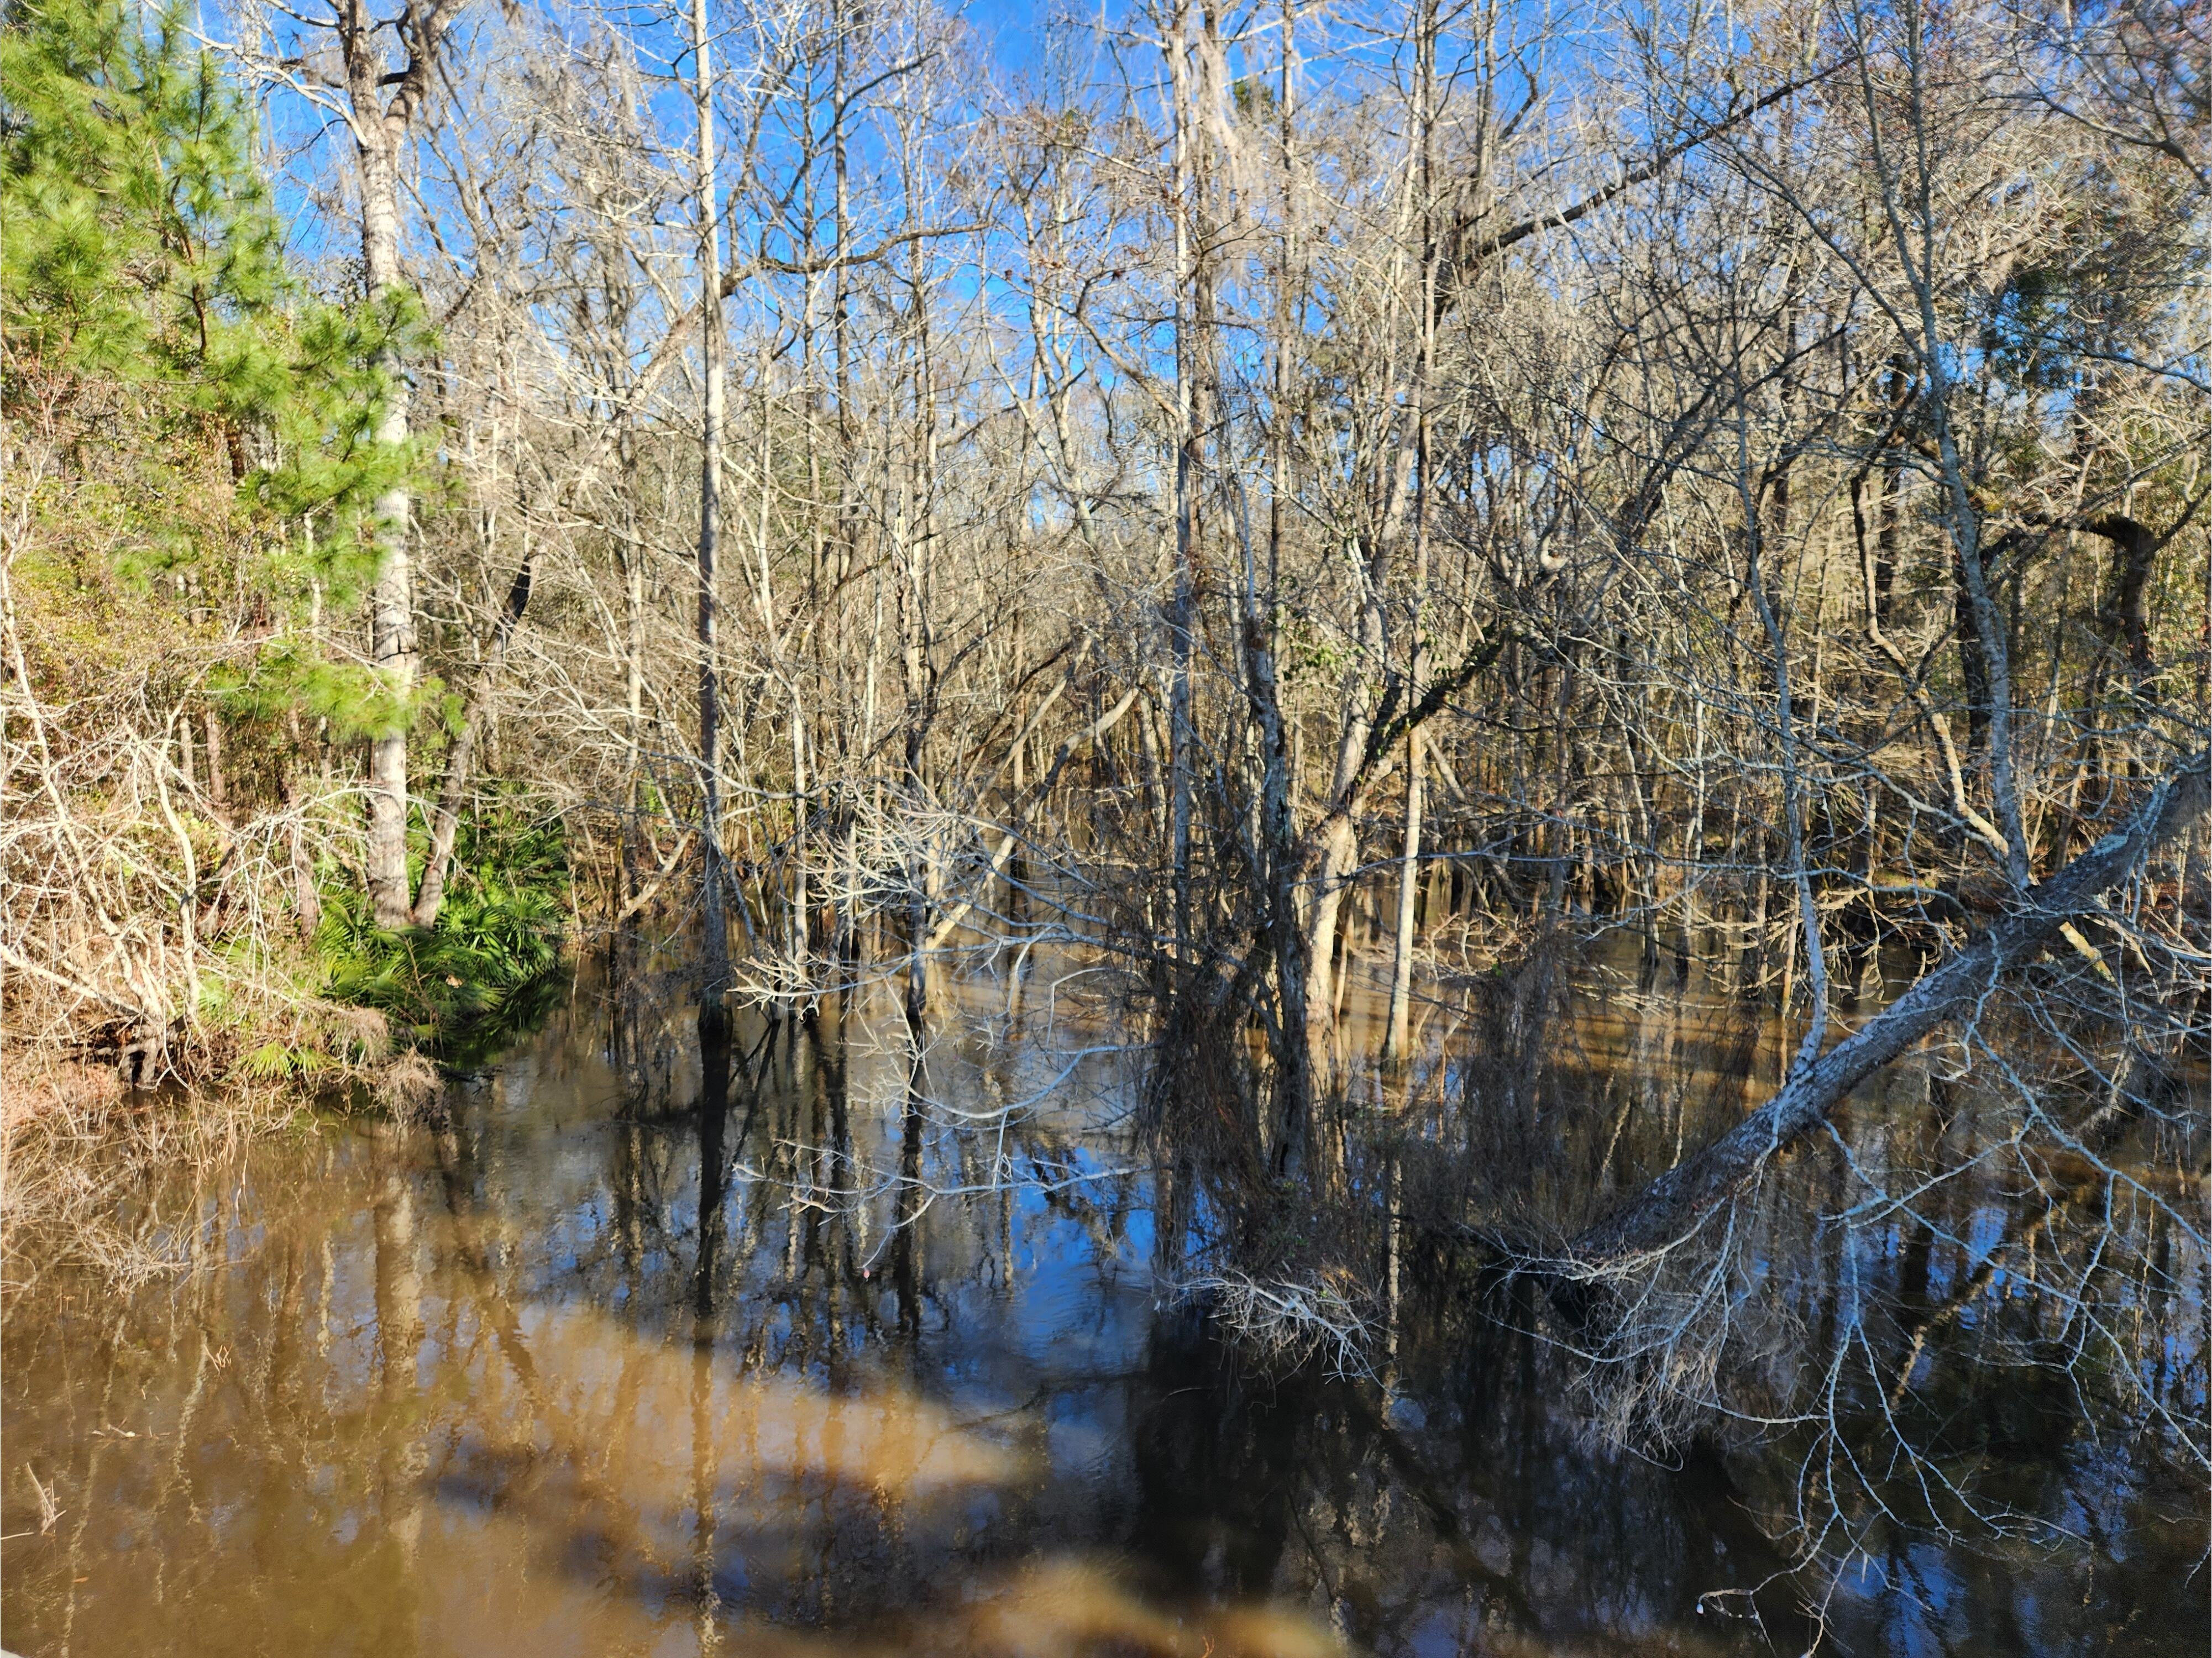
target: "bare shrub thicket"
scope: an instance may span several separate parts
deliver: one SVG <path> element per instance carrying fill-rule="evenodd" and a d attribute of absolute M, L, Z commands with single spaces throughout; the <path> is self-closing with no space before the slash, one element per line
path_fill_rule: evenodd
<path fill-rule="evenodd" d="M 447 734 L 414 733 L 425 829 L 465 812 L 483 779 L 568 823 L 582 878 L 576 920 L 595 949 L 684 938 L 714 967 L 708 988 L 795 1011 L 869 978 L 896 979 L 919 1026 L 949 969 L 1073 950 L 1159 1032 L 1165 1142 L 1218 1144 L 1247 1190 L 1327 1205 L 1370 1181 L 1362 1122 L 1395 1113 L 1407 1167 L 1428 1157 L 1426 1225 L 1481 1239 L 1609 1306 L 1621 1421 L 1698 1408 L 1832 1424 L 1850 1367 L 1910 1382 L 1917 1349 L 1858 1314 L 1745 1297 L 1770 1272 L 1757 1220 L 1784 1163 L 1838 1159 L 1838 1187 L 1808 1259 L 1855 1272 L 1881 1226 L 1935 1228 L 1962 1181 L 1991 1180 L 2050 1216 L 2002 1248 L 2066 1264 L 2034 1281 L 2039 1316 L 2079 1374 L 2115 1333 L 2113 1275 L 2171 1287 L 2198 1270 L 2208 939 L 2207 710 L 2211 705 L 2206 140 L 2201 15 L 2167 1 L 1781 4 L 1569 14 L 1486 1 L 1243 8 L 1160 0 L 1067 17 L 1008 71 L 977 26 L 920 0 L 705 0 L 683 10 L 410 9 L 408 39 L 446 55 L 398 150 L 407 203 L 394 256 L 438 327 L 411 366 L 415 429 L 437 434 L 410 543 L 422 671 L 451 689 Z M 1413 1143 L 1482 1151 L 1549 1133 L 1538 1097 L 1496 1069 L 1455 1092 L 1425 1069 L 1459 980 L 1548 970 L 1573 941 L 1625 933 L 1647 981 L 1692 960 L 1779 1009 L 1781 1056 L 1747 1122 L 1630 1115 L 1555 1190 L 1490 1188 Z M 57 1011 L 10 1038 L 65 1037 L 150 960 L 214 975 L 204 906 L 158 872 L 153 853 L 88 871 L 65 834 L 36 853 L 82 920 L 10 897 L 15 982 L 51 981 Z M 362 282 L 345 70 L 328 29 L 242 3 L 230 15 L 236 71 L 258 90 L 289 198 L 304 203 L 295 242 L 333 288 Z M 36 710 L 10 711 L 11 776 L 167 839 L 158 871 L 221 859 L 179 827 L 173 704 L 70 712 L 78 777 L 39 748 Z M 1852 1090 L 1923 1042 L 1984 1104 L 1878 1167 L 1842 1132 Z M 226 902 L 274 912 L 300 833 L 361 845 L 364 756 L 335 750 L 294 813 L 240 838 Z M 1398 1216 L 1253 1262 L 1229 1298 L 1398 1267 Z M 1729 1392 L 1759 1319 L 1811 1321 L 1831 1357 L 1760 1407 Z M 1372 1028 L 1395 1078 L 1370 1095 L 1353 1035 Z M 333 638 L 381 661 L 371 616 L 334 615 Z M 1546 1017 L 1485 993 L 1477 1030 Z M 1848 1478 L 1819 1465 L 1821 1500 L 1845 1513 Z"/>

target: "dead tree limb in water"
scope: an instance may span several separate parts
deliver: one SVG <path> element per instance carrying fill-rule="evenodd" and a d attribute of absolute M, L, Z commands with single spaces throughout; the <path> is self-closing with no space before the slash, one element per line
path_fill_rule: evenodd
<path fill-rule="evenodd" d="M 2033 960 L 2075 917 L 2093 908 L 2100 896 L 2135 872 L 2148 856 L 2188 830 L 2212 804 L 2212 749 L 2200 749 L 2161 780 L 2130 821 L 2024 895 L 2016 908 L 1915 984 L 1896 1003 L 1827 1053 L 1798 1067 L 1773 1097 L 1699 1153 L 1661 1175 L 1626 1209 L 1588 1229 L 1573 1242 L 1572 1254 L 1586 1262 L 1666 1248 L 1687 1235 L 1704 1214 L 1758 1173 L 1768 1160 L 1822 1124 L 1856 1085 L 1989 993 L 2003 975 Z"/>

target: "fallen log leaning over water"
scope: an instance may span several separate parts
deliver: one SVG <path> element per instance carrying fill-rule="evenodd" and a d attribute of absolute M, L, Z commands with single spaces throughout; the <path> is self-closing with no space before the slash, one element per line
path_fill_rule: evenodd
<path fill-rule="evenodd" d="M 1570 1254 L 1587 1262 L 1663 1249 L 1683 1237 L 1703 1215 L 1757 1174 L 1768 1160 L 1822 1124 L 1856 1085 L 1993 990 L 2002 975 L 2033 961 L 2065 928 L 2154 852 L 2188 830 L 2212 804 L 2212 748 L 2198 750 L 2159 783 L 2130 822 L 2021 896 L 2021 902 L 1851 1036 L 1795 1072 L 1774 1096 L 1704 1150 L 1659 1175 L 1624 1208 L 1587 1229 L 1574 1240 Z"/>

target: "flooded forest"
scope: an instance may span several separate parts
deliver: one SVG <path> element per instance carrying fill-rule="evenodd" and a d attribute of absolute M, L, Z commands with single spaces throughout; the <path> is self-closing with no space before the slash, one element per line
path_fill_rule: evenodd
<path fill-rule="evenodd" d="M 2212 14 L 2191 0 L 0 0 L 0 1647 L 21 1658 L 684 1655 L 1996 1658 L 2203 1654 L 2212 1610 Z"/>

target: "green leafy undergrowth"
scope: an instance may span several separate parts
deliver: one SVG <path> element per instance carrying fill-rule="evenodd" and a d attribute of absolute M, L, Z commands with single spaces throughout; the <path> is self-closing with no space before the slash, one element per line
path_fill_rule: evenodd
<path fill-rule="evenodd" d="M 328 969 L 327 993 L 332 999 L 379 1010 L 391 1021 L 392 1038 L 464 1064 L 487 1058 L 542 1020 L 557 997 L 568 880 L 565 840 L 559 823 L 536 822 L 503 807 L 474 817 L 462 829 L 442 909 L 434 927 L 386 930 L 374 926 L 367 898 L 356 882 L 335 881 L 325 892 L 317 944 Z M 422 847 L 416 846 L 413 863 L 418 882 Z"/>

